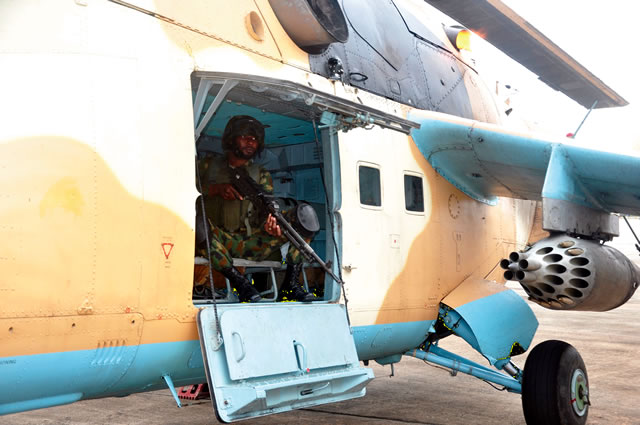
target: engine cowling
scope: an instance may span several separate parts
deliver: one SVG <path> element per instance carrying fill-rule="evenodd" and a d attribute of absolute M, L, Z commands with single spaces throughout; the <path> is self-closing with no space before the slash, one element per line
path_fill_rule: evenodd
<path fill-rule="evenodd" d="M 616 308 L 628 301 L 634 293 L 640 281 L 640 269 L 618 250 L 610 246 L 600 244 L 596 241 L 579 239 L 560 234 L 539 241 L 524 252 L 512 252 L 507 259 L 503 259 L 500 264 L 504 270 L 505 280 L 518 280 L 531 300 L 547 308 L 559 310 L 605 311 Z"/>

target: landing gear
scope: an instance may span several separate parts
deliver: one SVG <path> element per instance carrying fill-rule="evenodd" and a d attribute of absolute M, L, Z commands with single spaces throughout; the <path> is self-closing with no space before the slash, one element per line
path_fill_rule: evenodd
<path fill-rule="evenodd" d="M 537 345 L 530 353 L 525 364 L 522 385 L 522 402 L 525 419 L 527 424 L 568 425 L 582 425 L 586 423 L 589 405 L 588 379 L 585 365 L 580 355 L 574 347 L 564 342 L 555 340 L 550 340 Z"/>

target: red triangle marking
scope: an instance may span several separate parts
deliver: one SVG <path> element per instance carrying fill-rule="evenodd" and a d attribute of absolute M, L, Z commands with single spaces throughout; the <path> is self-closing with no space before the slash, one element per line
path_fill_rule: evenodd
<path fill-rule="evenodd" d="M 169 259 L 169 257 L 174 246 L 174 244 L 172 243 L 162 243 L 162 248 L 166 259 Z"/>

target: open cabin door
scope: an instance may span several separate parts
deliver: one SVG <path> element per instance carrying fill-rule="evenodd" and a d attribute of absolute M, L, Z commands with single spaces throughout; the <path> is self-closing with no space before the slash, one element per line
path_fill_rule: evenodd
<path fill-rule="evenodd" d="M 360 366 L 344 306 L 326 301 L 337 301 L 340 296 L 339 285 L 333 285 L 331 291 L 325 291 L 325 302 L 294 303 L 219 304 L 201 309 L 198 315 L 198 326 L 206 372 L 214 407 L 219 420 L 227 422 L 360 397 L 365 394 L 365 386 L 374 378 L 371 370 Z M 194 121 L 196 141 L 208 130 L 211 121 L 214 128 L 224 128 L 225 113 L 216 114 L 226 100 L 242 110 L 266 113 L 312 123 L 310 136 L 313 140 L 316 126 L 332 135 L 341 130 L 375 125 L 407 133 L 418 124 L 385 113 L 296 83 L 255 76 L 206 72 L 195 72 L 192 76 L 194 103 Z M 332 155 L 325 153 L 325 171 L 328 181 L 339 173 L 332 168 L 333 158 L 337 158 L 337 148 L 331 148 Z M 330 209 L 336 211 L 340 200 L 329 198 Z M 333 262 L 334 273 L 338 272 L 336 262 Z M 331 137 L 332 143 L 337 143 L 337 138 Z"/>
<path fill-rule="evenodd" d="M 222 340 L 218 339 L 218 327 L 213 307 L 203 308 L 198 315 L 198 324 L 205 367 L 214 406 L 218 419 L 227 422 L 360 397 L 365 394 L 365 386 L 374 378 L 372 370 L 359 365 L 353 338 L 350 332 L 343 306 L 338 304 L 322 304 L 281 303 L 256 305 L 248 304 L 218 305 L 219 324 Z"/>

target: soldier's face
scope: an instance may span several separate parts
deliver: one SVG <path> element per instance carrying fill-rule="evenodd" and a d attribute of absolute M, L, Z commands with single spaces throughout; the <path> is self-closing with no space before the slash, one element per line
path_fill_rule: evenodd
<path fill-rule="evenodd" d="M 236 137 L 234 154 L 238 157 L 244 159 L 251 159 L 256 154 L 258 147 L 258 140 L 254 136 L 248 135 L 242 135 Z"/>

